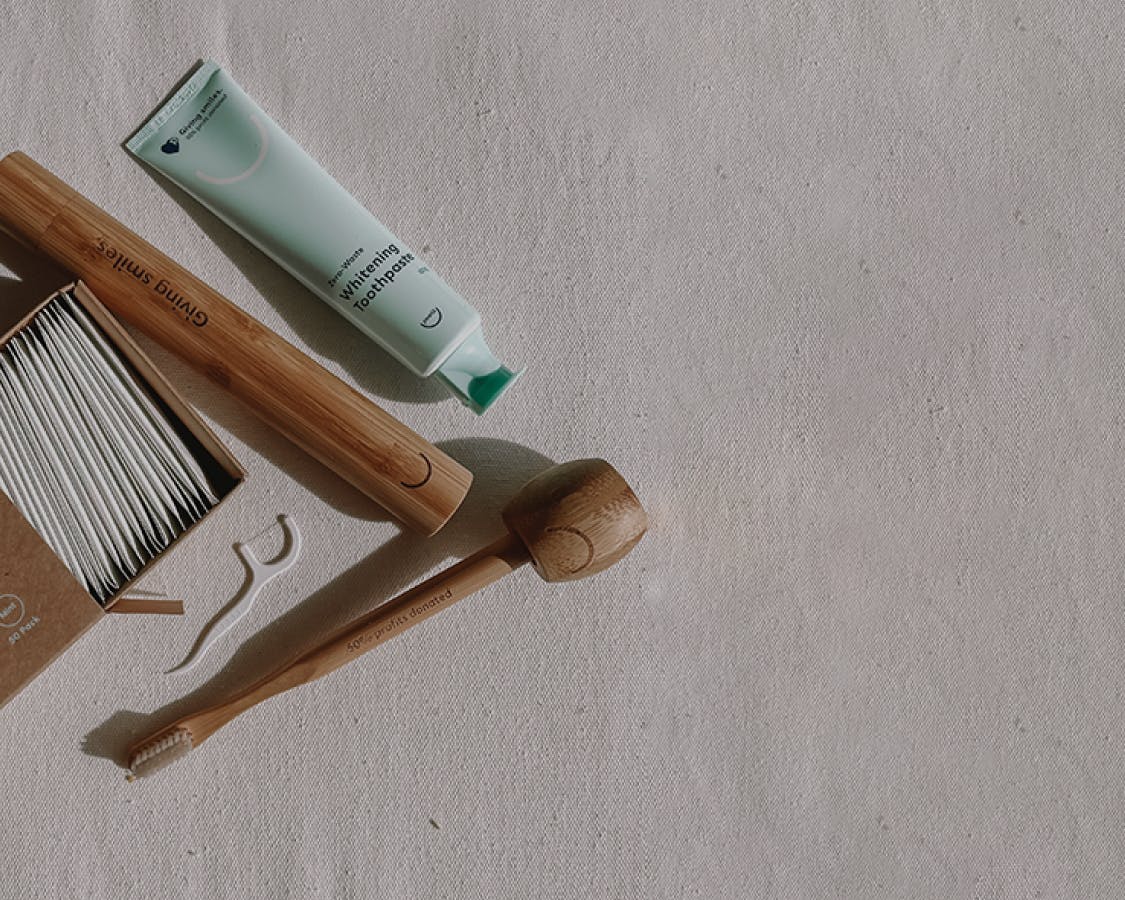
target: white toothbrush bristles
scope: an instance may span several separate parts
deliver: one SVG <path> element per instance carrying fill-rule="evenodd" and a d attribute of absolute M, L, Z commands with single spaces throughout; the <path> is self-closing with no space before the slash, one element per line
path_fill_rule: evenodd
<path fill-rule="evenodd" d="M 186 728 L 178 727 L 173 730 L 140 747 L 133 753 L 128 762 L 129 774 L 126 780 L 131 781 L 152 775 L 186 755 L 192 748 L 192 735 Z"/>

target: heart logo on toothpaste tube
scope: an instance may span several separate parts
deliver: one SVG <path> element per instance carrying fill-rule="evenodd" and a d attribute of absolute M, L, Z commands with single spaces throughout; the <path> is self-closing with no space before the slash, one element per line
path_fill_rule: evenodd
<path fill-rule="evenodd" d="M 173 137 L 168 140 L 161 146 L 161 150 L 166 154 L 174 154 L 179 152 L 179 143 L 178 138 Z"/>

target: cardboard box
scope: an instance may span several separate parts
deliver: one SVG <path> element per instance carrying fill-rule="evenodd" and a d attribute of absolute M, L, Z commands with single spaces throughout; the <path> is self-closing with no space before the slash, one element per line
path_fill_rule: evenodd
<path fill-rule="evenodd" d="M 0 708 L 21 690 L 126 595 L 134 583 L 150 571 L 187 534 L 214 512 L 218 504 L 168 546 L 102 607 L 69 570 L 6 495 L 0 492 Z M 192 449 L 222 502 L 245 478 L 245 473 L 231 454 L 160 373 L 122 327 L 80 280 L 47 298 L 0 338 L 1 348 L 59 294 L 70 290 L 166 413 L 170 422 Z"/>

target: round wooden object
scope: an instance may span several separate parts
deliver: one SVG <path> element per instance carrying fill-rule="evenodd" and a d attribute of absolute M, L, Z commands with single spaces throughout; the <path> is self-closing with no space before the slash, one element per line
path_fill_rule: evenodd
<path fill-rule="evenodd" d="M 640 502 L 625 480 L 609 463 L 599 459 L 585 459 L 554 466 L 530 481 L 502 511 L 505 524 L 525 544 L 540 575 L 549 582 L 576 580 L 600 572 L 623 558 L 647 531 L 647 516 Z"/>

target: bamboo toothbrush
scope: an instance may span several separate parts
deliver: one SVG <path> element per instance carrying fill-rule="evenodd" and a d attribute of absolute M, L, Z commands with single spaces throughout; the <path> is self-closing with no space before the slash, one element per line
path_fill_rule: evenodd
<path fill-rule="evenodd" d="M 226 701 L 188 715 L 137 744 L 129 754 L 130 779 L 151 775 L 195 748 L 238 715 L 269 698 L 329 674 L 364 653 L 529 562 L 547 582 L 574 580 L 602 571 L 623 558 L 644 535 L 648 521 L 642 505 L 620 474 L 605 461 L 592 459 L 557 465 L 528 482 L 501 512 L 509 533 L 485 548 L 349 624 L 316 647 Z"/>

